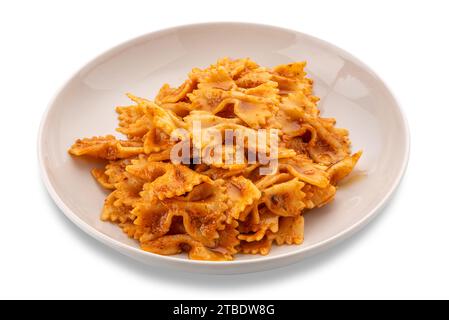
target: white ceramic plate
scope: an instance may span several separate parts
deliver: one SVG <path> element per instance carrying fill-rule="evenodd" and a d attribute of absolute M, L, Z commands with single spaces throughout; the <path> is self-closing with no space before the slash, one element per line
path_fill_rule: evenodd
<path fill-rule="evenodd" d="M 62 88 L 51 103 L 43 118 L 39 135 L 39 159 L 46 187 L 54 200 L 67 217 L 88 234 L 126 255 L 151 265 L 195 272 L 214 273 L 240 273 L 257 271 L 283 266 L 322 250 L 354 233 L 371 220 L 388 200 L 398 185 L 406 167 L 409 150 L 409 135 L 406 122 L 396 101 L 387 87 L 367 66 L 346 52 L 326 42 L 298 32 L 270 26 L 240 23 L 210 23 L 177 27 L 148 34 L 115 47 L 93 60 L 74 75 Z M 320 108 L 324 116 L 335 117 L 339 127 L 349 128 L 354 151 L 363 149 L 364 153 L 356 169 L 338 191 L 335 201 L 323 208 L 306 215 L 304 244 L 300 245 L 274 247 L 268 256 L 238 255 L 234 262 L 214 262 L 192 261 L 183 256 L 161 256 L 139 250 L 137 243 L 127 238 L 117 226 L 100 221 L 99 216 L 106 194 L 92 178 L 89 172 L 94 163 L 80 159 L 73 160 L 66 151 L 76 138 L 113 133 L 117 123 L 114 106 L 130 104 L 124 93 L 129 92 L 152 99 L 163 83 L 181 84 L 192 67 L 205 67 L 223 56 L 236 57 L 250 57 L 263 66 L 273 66 L 294 61 L 306 60 L 308 75 L 315 80 L 315 94 L 321 97 Z"/>

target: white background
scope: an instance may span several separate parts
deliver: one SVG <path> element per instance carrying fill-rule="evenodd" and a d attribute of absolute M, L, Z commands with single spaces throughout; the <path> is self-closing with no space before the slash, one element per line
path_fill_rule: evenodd
<path fill-rule="evenodd" d="M 2 1 L 0 5 L 0 91 L 1 95 L 0 190 L 0 298 L 92 298 L 263 299 L 282 298 L 293 299 L 318 298 L 449 298 L 449 198 L 448 175 L 449 85 L 449 9 L 447 1 L 261 1 L 173 1 L 42 1 Z M 412 139 L 411 157 L 407 173 L 393 201 L 370 225 L 352 238 L 326 252 L 289 267 L 261 273 L 232 276 L 206 276 L 156 270 L 124 257 L 92 239 L 72 225 L 55 206 L 44 189 L 39 175 L 36 152 L 37 130 L 43 112 L 55 92 L 69 76 L 89 60 L 112 46 L 139 35 L 170 26 L 207 21 L 241 21 L 265 23 L 295 29 L 329 41 L 352 53 L 377 71 L 392 89 L 402 105 L 410 124 Z"/>

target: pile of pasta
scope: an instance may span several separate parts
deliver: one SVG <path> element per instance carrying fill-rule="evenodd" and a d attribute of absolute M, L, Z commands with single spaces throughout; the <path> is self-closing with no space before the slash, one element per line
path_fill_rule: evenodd
<path fill-rule="evenodd" d="M 335 119 L 321 117 L 317 105 L 319 98 L 313 95 L 313 83 L 304 72 L 305 62 L 292 63 L 270 68 L 260 66 L 250 59 L 234 59 L 224 58 L 204 69 L 194 68 L 180 87 L 162 86 L 154 101 L 130 95 L 133 105 L 117 107 L 119 126 L 117 130 L 127 138 L 119 139 L 111 135 L 76 140 L 69 150 L 72 155 L 107 159 L 106 167 L 93 169 L 92 174 L 102 187 L 112 190 L 105 200 L 101 219 L 115 223 L 130 237 L 138 240 L 143 250 L 164 255 L 170 255 L 186 252 L 191 260 L 232 260 L 237 253 L 267 255 L 273 245 L 302 244 L 304 237 L 304 212 L 327 204 L 334 198 L 338 183 L 353 170 L 362 152 L 351 154 L 347 130 L 335 127 Z M 175 130 L 181 128 L 191 132 L 193 121 L 200 121 L 203 129 L 213 128 L 217 130 L 244 128 L 245 130 L 278 129 L 278 165 L 271 175 L 260 175 L 261 163 L 225 164 L 221 163 L 175 164 L 170 160 L 171 150 L 178 141 L 170 138 Z M 251 149 L 248 144 L 242 148 Z"/>

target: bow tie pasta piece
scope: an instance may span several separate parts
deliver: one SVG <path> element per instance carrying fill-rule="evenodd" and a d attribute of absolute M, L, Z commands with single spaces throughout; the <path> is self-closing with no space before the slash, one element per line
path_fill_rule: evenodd
<path fill-rule="evenodd" d="M 316 121 L 319 115 L 319 111 L 316 103 L 318 100 L 318 98 L 311 96 L 306 96 L 303 92 L 299 91 L 299 92 L 292 93 L 285 97 L 281 98 L 280 110 L 284 111 L 284 112 L 290 119 L 295 120 L 299 120 L 300 122 L 307 123 L 311 121 Z"/>
<path fill-rule="evenodd" d="M 280 216 L 295 216 L 299 215 L 305 206 L 303 199 L 305 195 L 302 189 L 305 184 L 297 179 L 299 178 L 295 178 L 287 182 L 277 184 L 271 187 L 264 190 L 263 193 L 262 199 L 268 209 Z"/>
<path fill-rule="evenodd" d="M 221 202 L 212 202 L 208 201 L 204 202 L 196 202 L 190 203 L 173 201 L 169 204 L 170 210 L 173 210 L 174 214 L 183 217 L 184 226 L 187 233 L 195 239 L 210 247 L 215 247 L 219 235 L 218 231 L 225 228 L 224 219 L 225 221 L 225 212 L 228 208 L 226 204 Z"/>
<path fill-rule="evenodd" d="M 116 184 L 122 181 L 126 178 L 125 174 L 125 169 L 128 164 L 131 164 L 131 159 L 122 159 L 124 160 L 111 161 L 106 165 L 104 169 L 95 168 L 90 171 L 94 177 L 100 185 L 107 189 L 116 189 Z"/>
<path fill-rule="evenodd" d="M 222 261 L 232 260 L 232 256 L 208 249 L 201 242 L 193 240 L 189 235 L 183 234 L 177 235 L 169 235 L 158 238 L 158 239 L 141 243 L 141 247 L 143 250 L 162 255 L 169 255 L 178 254 L 186 251 L 190 259 L 197 260 Z"/>
<path fill-rule="evenodd" d="M 277 245 L 292 244 L 296 244 L 298 245 L 302 243 L 304 239 L 304 219 L 302 215 L 295 217 L 279 217 L 279 227 L 278 231 L 274 233 L 269 231 L 266 236 L 262 239 L 257 241 L 251 242 L 242 241 L 240 246 L 242 253 L 249 254 L 257 254 L 266 255 L 270 252 L 272 245 L 273 241 L 275 241 Z"/>
<path fill-rule="evenodd" d="M 160 202 L 150 203 L 144 201 L 140 201 L 131 212 L 136 217 L 134 221 L 134 225 L 138 226 L 142 231 L 143 229 L 142 235 L 139 240 L 144 241 L 152 240 L 166 234 L 170 229 L 173 218 L 176 214 L 172 211 L 170 211 L 168 207 L 164 203 Z"/>
<path fill-rule="evenodd" d="M 162 151 L 171 149 L 175 143 L 170 137 L 170 136 L 160 129 L 156 128 L 157 127 L 152 127 L 145 135 L 143 138 L 144 153 L 148 154 L 157 153 Z"/>
<path fill-rule="evenodd" d="M 307 95 L 312 95 L 312 89 L 313 81 L 305 77 L 304 67 L 306 66 L 306 62 L 298 62 L 296 63 L 286 64 L 277 66 L 271 71 L 272 75 L 272 80 L 276 81 L 280 90 L 280 95 L 286 95 L 290 93 L 299 92 L 303 92 Z"/>
<path fill-rule="evenodd" d="M 290 244 L 288 245 L 295 244 L 301 244 L 304 239 L 304 219 L 302 215 L 299 215 L 295 217 L 281 217 L 280 219 L 278 232 L 271 235 L 271 238 L 275 241 L 277 245 Z"/>
<path fill-rule="evenodd" d="M 246 73 L 259 67 L 259 65 L 250 59 L 249 58 L 237 59 L 233 60 L 229 58 L 222 58 L 224 59 L 219 59 L 217 62 L 217 66 L 221 66 L 225 68 L 229 74 L 233 79 L 238 79 L 241 75 Z"/>
<path fill-rule="evenodd" d="M 125 168 L 126 171 L 142 179 L 147 182 L 153 181 L 164 174 L 169 164 L 162 162 L 153 162 L 144 157 L 139 157 L 141 158 L 131 160 L 131 161 Z"/>
<path fill-rule="evenodd" d="M 305 204 L 307 209 L 312 209 L 316 207 L 321 207 L 333 200 L 336 193 L 336 187 L 330 184 L 324 188 L 320 188 L 313 185 L 306 184 L 302 190 L 305 194 L 303 201 Z"/>
<path fill-rule="evenodd" d="M 199 150 L 201 150 L 201 155 L 208 155 L 207 151 L 212 149 L 216 146 L 225 144 L 226 142 L 225 138 L 228 131 L 233 132 L 234 142 L 227 150 L 237 150 L 237 148 L 245 153 L 245 158 L 251 153 L 253 155 L 262 154 L 270 159 L 291 157 L 296 155 L 295 151 L 291 149 L 287 149 L 282 146 L 277 146 L 277 155 L 270 155 L 271 147 L 271 141 L 273 138 L 278 139 L 277 135 L 269 132 L 271 131 L 264 131 L 259 134 L 257 130 L 241 125 L 225 121 L 224 122 L 210 127 L 207 127 L 201 131 L 201 138 L 193 141 L 193 146 Z M 203 161 L 204 163 L 209 164 L 206 160 L 210 157 L 206 157 Z M 226 169 L 233 170 L 236 168 L 231 166 Z M 234 159 L 244 160 L 241 156 Z M 241 162 L 236 161 L 235 164 L 241 164 Z M 261 165 L 258 161 L 256 164 Z"/>
<path fill-rule="evenodd" d="M 256 87 L 268 82 L 272 80 L 272 73 L 268 72 L 266 68 L 259 68 L 251 70 L 250 70 L 240 75 L 240 77 L 234 82 L 236 83 L 238 87 L 247 89 Z M 277 83 L 276 86 L 277 88 Z"/>
<path fill-rule="evenodd" d="M 264 209 L 259 212 L 260 219 L 258 224 L 254 224 L 250 222 L 246 222 L 242 223 L 240 228 L 241 234 L 237 237 L 241 240 L 248 242 L 258 241 L 262 240 L 265 236 L 268 230 L 274 233 L 278 232 L 279 226 L 279 216 L 271 212 L 266 208 L 262 208 Z"/>
<path fill-rule="evenodd" d="M 238 237 L 239 233 L 237 229 L 239 223 L 234 220 L 230 224 L 226 224 L 224 229 L 219 231 L 218 245 L 214 250 L 221 252 L 229 256 L 236 254 L 239 250 L 240 241 Z"/>
<path fill-rule="evenodd" d="M 119 126 L 116 130 L 121 133 L 126 135 L 130 139 L 143 137 L 148 131 L 152 127 L 152 123 L 151 119 L 148 115 L 146 106 L 141 105 L 132 105 L 134 106 L 120 107 L 116 107 L 116 112 L 120 115 L 118 116 L 119 122 Z"/>
<path fill-rule="evenodd" d="M 228 106 L 234 104 L 233 113 L 243 121 L 251 128 L 256 129 L 263 128 L 267 123 L 267 119 L 272 116 L 273 107 L 266 102 L 261 102 L 257 99 L 250 96 L 242 96 L 240 99 L 236 98 L 225 101 Z"/>
<path fill-rule="evenodd" d="M 276 106 L 279 102 L 278 92 L 275 82 L 268 82 L 254 88 L 239 91 L 235 90 L 226 91 L 222 89 L 204 87 L 200 86 L 199 89 L 188 95 L 194 109 L 211 112 L 213 114 L 221 115 L 227 118 L 231 118 L 238 117 L 250 127 L 256 129 L 265 126 L 268 118 L 272 116 L 272 112 L 276 109 Z"/>
<path fill-rule="evenodd" d="M 307 145 L 307 151 L 311 158 L 316 162 L 328 165 L 338 162 L 348 156 L 350 151 L 350 144 L 347 130 L 343 129 L 335 128 L 335 120 L 320 118 L 315 114 L 313 102 L 304 99 L 304 94 L 295 93 L 297 94 L 290 94 L 282 100 L 280 107 L 290 118 L 307 124 L 313 127 L 316 133 Z"/>
<path fill-rule="evenodd" d="M 152 202 L 142 201 L 133 209 L 132 214 L 136 217 L 134 224 L 146 230 L 139 240 L 143 242 L 150 241 L 168 233 L 172 226 L 173 221 L 175 217 L 180 217 L 183 225 L 182 230 L 194 239 L 203 243 L 210 247 L 214 247 L 219 237 L 218 230 L 225 230 L 224 220 L 227 207 L 223 200 L 224 188 L 217 188 L 213 185 L 208 187 L 215 191 L 205 199 L 194 201 L 190 201 L 180 198 L 167 199 L 163 201 L 158 200 Z M 221 193 L 219 196 L 213 193 Z"/>
<path fill-rule="evenodd" d="M 210 71 L 210 73 L 206 74 L 201 80 L 198 84 L 198 89 L 205 90 L 209 89 L 214 88 L 225 90 L 230 90 L 236 88 L 236 85 L 234 81 L 230 76 L 224 67 L 220 66 L 219 67 Z"/>
<path fill-rule="evenodd" d="M 109 177 L 105 174 L 105 170 L 97 168 L 95 168 L 91 170 L 91 172 L 92 176 L 96 179 L 98 183 L 106 189 L 113 189 L 115 188 L 113 184 L 109 182 Z"/>
<path fill-rule="evenodd" d="M 130 206 L 135 207 L 136 204 L 140 202 L 141 198 L 140 193 L 142 192 L 145 182 L 146 181 L 142 179 L 126 172 L 125 171 L 123 180 L 115 184 L 116 190 L 119 197 L 120 195 L 120 202 L 122 202 L 126 205 Z"/>
<path fill-rule="evenodd" d="M 176 114 L 169 110 L 167 110 L 152 102 L 146 99 L 140 98 L 131 94 L 128 94 L 128 97 L 140 106 L 146 107 L 146 113 L 151 120 L 154 127 L 158 128 L 162 130 L 169 135 L 177 128 L 184 128 L 185 124 L 182 120 L 182 118 L 178 117 Z"/>
<path fill-rule="evenodd" d="M 120 193 L 116 190 L 109 194 L 105 201 L 101 216 L 102 221 L 120 222 L 123 223 L 128 221 L 132 221 L 135 217 L 131 212 L 133 208 L 131 206 L 127 205 L 121 201 Z"/>
<path fill-rule="evenodd" d="M 128 136 L 128 138 L 138 138 L 144 141 L 144 152 L 148 154 L 154 152 L 158 152 L 170 147 L 175 143 L 170 139 L 170 135 L 175 129 L 186 127 L 182 120 L 175 111 L 182 113 L 183 112 L 174 108 L 174 111 L 169 108 L 165 109 L 155 104 L 148 100 L 137 97 L 129 94 L 128 96 L 138 105 L 127 107 L 117 107 L 116 109 L 119 114 L 120 121 L 118 131 Z"/>
<path fill-rule="evenodd" d="M 277 84 L 271 81 L 254 88 L 237 90 L 233 90 L 229 92 L 229 97 L 216 106 L 213 112 L 219 114 L 223 113 L 228 117 L 233 116 L 237 116 L 251 128 L 256 129 L 265 127 L 267 121 L 277 109 L 279 102 Z"/>
<path fill-rule="evenodd" d="M 292 158 L 281 159 L 279 165 L 280 171 L 285 170 L 295 177 L 302 181 L 322 188 L 326 187 L 329 183 L 329 175 L 322 166 L 315 164 L 308 159 L 300 156 L 297 156 Z"/>
<path fill-rule="evenodd" d="M 199 83 L 204 82 L 210 73 L 217 69 L 222 68 L 228 73 L 229 77 L 235 80 L 239 78 L 242 75 L 256 69 L 260 67 L 253 61 L 248 58 L 231 60 L 231 59 L 226 57 L 218 60 L 216 64 L 212 65 L 205 69 L 194 68 L 189 74 L 189 78 L 194 82 Z"/>
<path fill-rule="evenodd" d="M 217 231 L 224 228 L 223 221 L 225 217 L 223 213 L 227 208 L 225 204 L 221 203 L 197 203 L 193 204 L 181 203 L 175 201 L 168 203 L 162 202 L 150 204 L 146 203 L 142 203 L 135 208 L 132 213 L 137 216 L 134 224 L 146 229 L 147 231 L 138 239 L 143 242 L 155 239 L 163 235 L 167 234 L 170 230 L 174 217 L 181 217 L 185 232 L 194 239 L 210 247 L 215 247 L 219 235 Z"/>
<path fill-rule="evenodd" d="M 117 140 L 112 134 L 104 137 L 98 137 L 79 139 L 72 146 L 69 151 L 72 155 L 79 156 L 91 156 L 91 157 L 109 160 L 114 160 L 133 157 L 142 153 L 143 153 L 143 146 L 141 142 L 137 141 L 125 141 Z"/>
<path fill-rule="evenodd" d="M 273 73 L 277 75 L 282 76 L 293 79 L 302 80 L 306 77 L 306 73 L 304 70 L 306 63 L 304 62 L 298 62 L 296 63 L 284 64 L 276 66 L 273 70 Z"/>
<path fill-rule="evenodd" d="M 211 88 L 207 89 L 198 89 L 187 95 L 192 104 L 192 109 L 197 110 L 206 111 L 214 114 L 218 112 L 217 110 L 221 110 L 224 108 L 219 105 L 226 99 L 229 98 L 229 92 L 221 89 L 215 88 Z"/>
<path fill-rule="evenodd" d="M 314 129 L 308 122 L 315 122 L 316 118 L 320 114 L 316 106 L 317 98 L 313 96 L 306 97 L 302 92 L 296 92 L 293 94 L 289 94 L 288 96 L 282 97 L 277 111 L 269 121 L 269 126 L 275 128 L 280 129 L 287 139 L 304 134 L 306 129 Z"/>
<path fill-rule="evenodd" d="M 211 182 L 209 177 L 198 173 L 181 164 L 162 163 L 156 162 L 150 162 L 143 160 L 134 161 L 134 162 L 126 168 L 128 172 L 148 181 L 144 186 L 141 194 L 142 198 L 148 201 L 152 201 L 155 197 L 161 200 L 184 194 L 188 192 L 192 191 L 193 187 L 203 182 Z"/>
<path fill-rule="evenodd" d="M 358 161 L 362 154 L 362 150 L 357 152 L 351 156 L 347 157 L 333 165 L 328 169 L 327 168 L 327 173 L 329 174 L 331 181 L 331 183 L 335 185 L 336 184 L 343 179 L 350 173 L 351 173 Z"/>
<path fill-rule="evenodd" d="M 332 165 L 350 155 L 350 143 L 347 136 L 347 131 L 343 129 L 339 129 L 332 126 L 327 122 L 321 119 L 310 123 L 317 129 L 317 139 L 308 145 L 308 153 L 313 160 L 324 165 Z"/>
<path fill-rule="evenodd" d="M 234 232 L 228 228 L 235 229 L 237 226 L 232 223 L 225 225 L 226 214 L 228 207 L 226 203 L 228 199 L 223 179 L 212 182 L 205 182 L 194 187 L 190 192 L 183 196 L 163 200 L 169 208 L 183 217 L 184 225 L 186 232 L 196 239 L 208 244 L 208 246 L 213 246 L 216 241 L 210 242 L 220 237 L 220 232 L 222 231 L 230 235 Z"/>
<path fill-rule="evenodd" d="M 224 201 L 224 189 L 212 185 L 208 187 L 215 191 L 205 199 L 194 201 L 186 201 L 186 199 L 178 198 L 168 199 L 151 203 L 144 201 L 139 204 L 132 212 L 136 217 L 135 224 L 146 228 L 150 231 L 146 233 L 139 240 L 143 242 L 155 239 L 169 232 L 174 217 L 178 217 L 182 218 L 183 230 L 194 239 L 210 247 L 216 247 L 219 236 L 219 231 L 227 229 L 224 224 L 225 212 L 228 208 Z"/>
<path fill-rule="evenodd" d="M 113 161 L 105 167 L 104 175 L 108 177 L 108 182 L 115 190 L 107 198 L 104 205 L 102 213 L 102 220 L 106 220 L 114 222 L 119 220 L 122 223 L 135 220 L 135 215 L 131 212 L 135 206 L 140 200 L 140 196 L 139 194 L 143 188 L 144 180 L 132 175 L 125 171 L 126 165 L 130 163 L 130 160 Z"/>
<path fill-rule="evenodd" d="M 146 184 L 142 193 L 142 197 L 145 199 L 151 199 L 155 196 L 161 200 L 181 195 L 192 190 L 193 187 L 203 182 L 211 182 L 210 178 L 204 175 L 199 174 L 185 166 L 181 165 L 169 165 L 164 175 L 160 176 L 155 180 Z"/>
<path fill-rule="evenodd" d="M 251 205 L 261 197 L 261 193 L 257 187 L 249 180 L 241 176 L 237 177 L 233 177 L 225 182 L 228 198 L 228 213 L 227 222 L 230 223 L 234 219 L 239 219 L 240 215 L 246 207 Z"/>
<path fill-rule="evenodd" d="M 251 254 L 256 255 L 254 254 L 266 255 L 270 252 L 273 240 L 266 237 L 265 238 L 259 241 L 250 242 L 242 241 L 240 245 L 241 247 L 241 252 L 245 254 Z"/>
<path fill-rule="evenodd" d="M 249 88 L 244 89 L 240 89 L 233 92 L 236 98 L 239 98 L 238 92 L 241 92 L 248 96 L 253 96 L 257 97 L 264 98 L 264 100 L 258 100 L 266 102 L 270 104 L 277 105 L 281 100 L 279 95 L 279 91 L 277 83 L 273 81 L 268 81 L 263 83 L 262 83 L 257 86 Z"/>
<path fill-rule="evenodd" d="M 192 92 L 194 86 L 194 82 L 190 80 L 186 80 L 182 85 L 177 88 L 171 88 L 169 84 L 164 84 L 156 97 L 155 102 L 160 105 L 167 103 L 176 103 L 185 99 L 188 93 Z"/>

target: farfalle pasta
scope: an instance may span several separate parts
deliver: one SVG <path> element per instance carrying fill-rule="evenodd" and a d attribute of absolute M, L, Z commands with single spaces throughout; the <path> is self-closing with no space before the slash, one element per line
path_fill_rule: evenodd
<path fill-rule="evenodd" d="M 237 254 L 269 254 L 272 245 L 300 245 L 304 238 L 304 212 L 328 204 L 334 198 L 340 181 L 352 171 L 361 155 L 361 151 L 351 155 L 347 130 L 335 127 L 335 120 L 321 117 L 317 105 L 319 98 L 313 95 L 313 81 L 305 76 L 305 61 L 266 68 L 249 59 L 222 59 L 205 69 L 194 68 L 179 88 L 164 84 L 153 101 L 127 94 L 134 104 L 116 108 L 119 122 L 117 130 L 125 138 L 117 138 L 111 135 L 79 139 L 69 149 L 69 154 L 102 159 L 106 162 L 104 168 L 94 168 L 91 173 L 101 186 L 110 191 L 104 203 L 101 219 L 117 224 L 128 236 L 138 241 L 142 249 L 156 254 L 171 255 L 185 252 L 191 260 L 231 261 Z M 238 135 L 227 137 L 229 130 L 243 133 L 242 140 Z M 194 140 L 199 129 L 200 140 Z M 269 174 L 262 170 L 270 167 Z"/>

